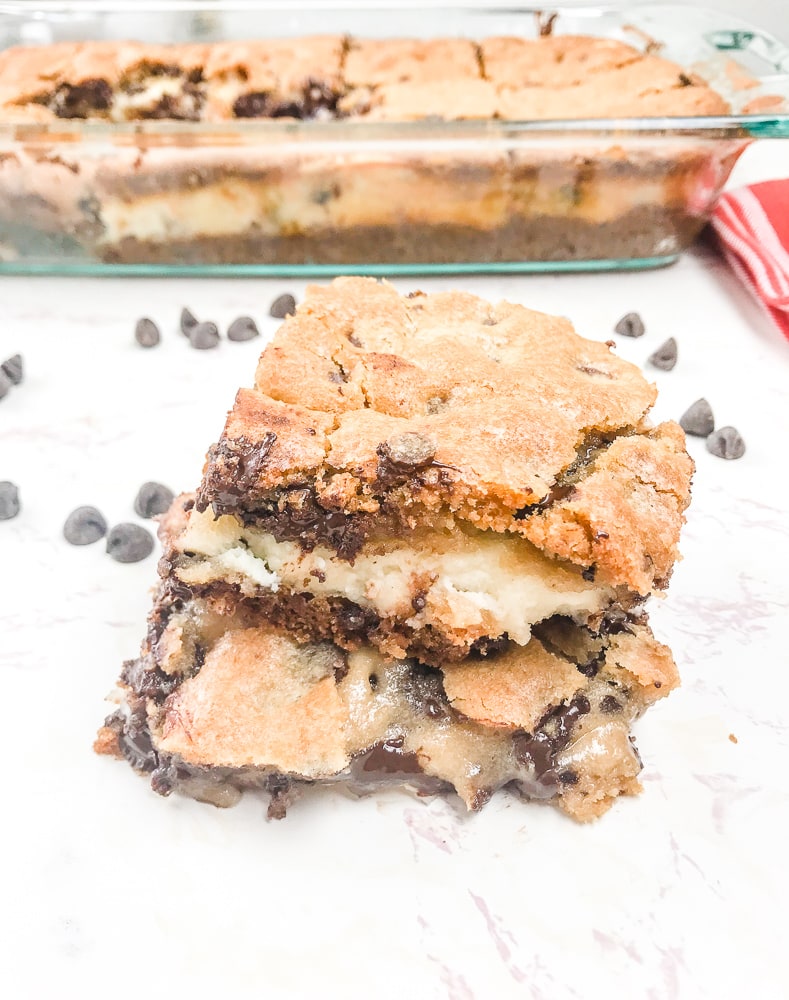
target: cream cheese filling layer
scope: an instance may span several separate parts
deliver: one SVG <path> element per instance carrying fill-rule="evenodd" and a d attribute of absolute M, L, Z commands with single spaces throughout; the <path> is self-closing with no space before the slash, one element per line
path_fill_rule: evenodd
<path fill-rule="evenodd" d="M 484 181 L 450 182 L 439 174 L 431 178 L 419 170 L 391 163 L 345 164 L 345 170 L 313 172 L 294 162 L 291 176 L 248 178 L 232 176 L 196 187 L 128 197 L 104 196 L 101 200 L 101 217 L 105 230 L 103 241 L 111 244 L 126 238 L 155 242 L 236 236 L 288 237 L 328 230 L 403 225 L 454 225 L 493 230 L 505 226 L 514 214 L 528 218 L 538 215 L 577 219 L 591 223 L 609 222 L 643 205 L 663 205 L 677 200 L 671 180 L 648 181 L 642 177 L 595 183 L 577 199 L 572 185 L 551 184 L 547 169 L 538 179 L 512 183 L 492 172 Z"/>
<path fill-rule="evenodd" d="M 524 538 L 471 529 L 450 532 L 418 531 L 405 538 L 366 543 L 352 563 L 339 559 L 331 549 L 319 546 L 307 553 L 295 542 L 281 542 L 262 530 L 242 526 L 232 515 L 213 519 L 213 513 L 193 511 L 178 545 L 183 554 L 175 573 L 186 584 L 206 585 L 219 581 L 230 582 L 250 597 L 261 588 L 275 592 L 280 588 L 321 597 L 342 597 L 383 617 L 399 620 L 416 629 L 428 626 L 472 641 L 478 637 L 507 635 L 518 644 L 528 643 L 533 625 L 557 613 L 581 620 L 607 607 L 616 598 L 615 590 L 585 580 L 579 569 L 548 558 Z"/>

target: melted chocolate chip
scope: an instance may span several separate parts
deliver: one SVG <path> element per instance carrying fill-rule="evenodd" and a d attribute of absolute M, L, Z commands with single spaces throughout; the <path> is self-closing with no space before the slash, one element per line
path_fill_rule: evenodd
<path fill-rule="evenodd" d="M 185 678 L 180 675 L 169 675 L 144 658 L 124 662 L 121 674 L 121 682 L 130 688 L 140 697 L 153 699 L 158 703 L 163 702 L 180 684 Z"/>
<path fill-rule="evenodd" d="M 541 720 L 533 734 L 521 732 L 513 736 L 513 746 L 516 758 L 524 765 L 533 767 L 536 779 L 546 785 L 554 785 L 559 780 L 554 769 L 555 756 L 568 744 L 573 729 L 578 719 L 590 711 L 590 703 L 584 695 L 577 695 L 569 704 L 560 706 L 550 712 Z"/>
<path fill-rule="evenodd" d="M 440 670 L 418 663 L 414 662 L 408 677 L 404 693 L 408 701 L 416 712 L 434 719 L 446 717 L 450 714 L 449 704 L 443 687 L 443 677 Z"/>
<path fill-rule="evenodd" d="M 146 773 L 154 771 L 159 765 L 159 757 L 153 746 L 144 705 L 138 705 L 133 709 L 120 734 L 118 740 L 119 747 L 124 756 L 134 769 Z"/>
<path fill-rule="evenodd" d="M 611 695 L 607 695 L 600 701 L 600 711 L 606 714 L 616 714 L 622 711 L 622 705 L 618 699 Z"/>
<path fill-rule="evenodd" d="M 85 79 L 81 84 L 74 86 L 65 83 L 60 85 L 52 97 L 50 103 L 51 110 L 60 118 L 75 118 L 84 119 L 90 117 L 94 112 L 107 110 L 112 106 L 113 100 L 112 89 L 106 80 L 98 78 Z"/>
<path fill-rule="evenodd" d="M 267 776 L 265 783 L 265 789 L 270 793 L 270 800 L 267 810 L 267 819 L 272 820 L 280 820 L 285 818 L 292 795 L 292 783 L 286 775 L 276 773 Z"/>
<path fill-rule="evenodd" d="M 394 737 L 375 744 L 364 754 L 359 758 L 362 772 L 377 772 L 394 775 L 415 774 L 423 773 L 417 754 L 411 751 L 403 750 L 404 737 Z"/>
<path fill-rule="evenodd" d="M 493 657 L 505 651 L 509 644 L 509 637 L 506 633 L 499 637 L 482 637 L 476 640 L 472 645 L 469 652 L 470 659 L 480 659 Z"/>
<path fill-rule="evenodd" d="M 567 769 L 558 773 L 557 776 L 559 783 L 565 786 L 572 786 L 578 784 L 579 779 L 578 773 L 571 769 Z"/>
<path fill-rule="evenodd" d="M 232 109 L 235 117 L 240 118 L 254 118 L 267 117 L 269 113 L 270 100 L 270 96 L 268 92 L 252 92 L 239 96 L 235 101 Z"/>

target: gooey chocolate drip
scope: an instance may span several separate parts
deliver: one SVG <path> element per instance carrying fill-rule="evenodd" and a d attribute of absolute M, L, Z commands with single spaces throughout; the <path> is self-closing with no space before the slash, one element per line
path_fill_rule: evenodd
<path fill-rule="evenodd" d="M 569 744 L 573 728 L 580 717 L 589 713 L 591 707 L 588 699 L 583 695 L 578 695 L 568 704 L 554 709 L 541 719 L 533 734 L 525 732 L 517 733 L 513 738 L 515 757 L 521 764 L 534 768 L 536 780 L 547 787 L 555 786 L 562 778 L 555 770 L 555 756 Z"/>

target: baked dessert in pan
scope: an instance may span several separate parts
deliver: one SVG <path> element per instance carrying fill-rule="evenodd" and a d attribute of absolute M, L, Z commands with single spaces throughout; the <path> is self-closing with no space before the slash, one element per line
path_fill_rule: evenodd
<path fill-rule="evenodd" d="M 12 48 L 0 53 L 0 121 L 20 126 L 25 139 L 0 156 L 0 244 L 8 260 L 45 250 L 113 264 L 406 264 L 630 259 L 674 254 L 702 226 L 708 193 L 722 183 L 744 142 L 675 137 L 556 134 L 546 138 L 518 132 L 518 122 L 721 115 L 728 103 L 695 74 L 663 58 L 611 39 L 571 36 L 375 40 L 336 35 L 235 43 L 172 45 L 108 42 L 79 42 Z M 153 121 L 173 124 L 169 130 L 128 135 L 128 124 Z M 88 130 L 95 122 L 107 126 L 100 136 Z M 57 123 L 67 123 L 68 136 L 59 136 Z M 182 123 L 199 123 L 197 135 Z"/>

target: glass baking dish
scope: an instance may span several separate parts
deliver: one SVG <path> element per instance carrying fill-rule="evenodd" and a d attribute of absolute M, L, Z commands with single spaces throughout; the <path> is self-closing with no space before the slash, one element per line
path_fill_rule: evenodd
<path fill-rule="evenodd" d="M 611 38 L 659 54 L 704 77 L 731 104 L 732 113 L 720 116 L 562 120 L 427 120 L 398 121 L 262 119 L 105 121 L 70 118 L 36 122 L 0 115 L 0 273 L 298 274 L 574 270 L 651 267 L 673 262 L 702 229 L 737 158 L 756 136 L 789 136 L 789 50 L 764 33 L 728 16 L 684 5 L 554 6 L 549 14 L 530 5 L 370 8 L 346 5 L 142 2 L 124 4 L 20 2 L 0 4 L 0 48 L 65 41 L 106 40 L 176 43 L 329 35 L 362 38 L 532 37 L 544 32 Z"/>

